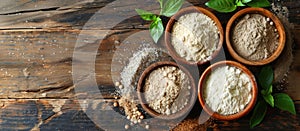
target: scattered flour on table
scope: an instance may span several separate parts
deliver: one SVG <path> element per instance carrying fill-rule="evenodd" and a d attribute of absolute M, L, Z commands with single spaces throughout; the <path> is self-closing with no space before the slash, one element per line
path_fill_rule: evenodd
<path fill-rule="evenodd" d="M 163 57 L 167 57 L 162 50 L 161 50 L 154 48 L 144 48 L 135 53 L 133 55 L 129 60 L 128 64 L 126 65 L 121 73 L 121 82 L 124 87 L 121 91 L 120 94 L 123 95 L 121 94 L 133 93 L 137 87 L 137 83 L 140 75 L 141 75 L 143 70 L 153 63 L 156 62 Z"/>
<path fill-rule="evenodd" d="M 129 58 L 127 65 L 124 67 L 120 75 L 121 75 L 121 80 L 115 83 L 115 87 L 119 87 L 118 94 L 120 95 L 120 99 L 118 100 L 118 104 L 119 106 L 124 108 L 125 114 L 127 119 L 131 121 L 131 124 L 135 124 L 140 123 L 143 118 L 144 120 L 144 116 L 140 110 L 139 112 L 138 106 L 138 102 L 136 94 L 136 91 L 138 80 L 144 69 L 146 69 L 149 65 L 160 60 L 170 60 L 171 58 L 170 56 L 166 54 L 163 50 L 156 48 L 141 46 L 139 50 L 135 52 L 131 58 Z"/>
<path fill-rule="evenodd" d="M 189 99 L 190 91 L 190 83 L 188 78 L 186 74 L 181 70 L 177 67 L 173 66 L 164 66 L 159 68 L 152 71 L 146 79 L 144 87 L 145 89 L 145 98 L 148 103 L 149 103 L 149 107 L 161 114 L 164 114 L 169 115 L 183 109 L 185 105 L 187 105 Z"/>
<path fill-rule="evenodd" d="M 217 48 L 219 41 L 219 32 L 217 27 L 215 23 L 212 19 L 205 15 L 201 13 L 189 13 L 179 17 L 178 21 L 173 26 L 171 42 L 175 50 L 179 56 L 184 58 L 189 61 L 203 61 L 209 59 L 214 52 Z"/>
<path fill-rule="evenodd" d="M 241 18 L 235 26 L 233 30 L 232 41 L 233 39 L 233 47 L 237 53 L 243 57 L 244 58 L 249 60 L 253 60 L 253 61 L 266 59 L 272 55 L 275 51 L 277 48 L 279 41 L 279 36 L 277 32 L 277 30 L 274 25 L 274 22 L 268 18 L 259 14 L 248 14 Z"/>
<path fill-rule="evenodd" d="M 235 67 L 231 66 L 223 66 L 215 69 L 209 74 L 204 85 L 203 91 L 204 99 L 210 108 L 214 111 L 223 115 L 229 115 L 237 113 L 241 111 L 245 108 L 252 98 L 252 87 L 251 82 L 249 77 L 239 69 Z"/>

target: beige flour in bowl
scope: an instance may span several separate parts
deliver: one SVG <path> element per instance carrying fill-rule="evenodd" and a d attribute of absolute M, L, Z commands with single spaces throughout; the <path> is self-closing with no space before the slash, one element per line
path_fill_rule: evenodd
<path fill-rule="evenodd" d="M 168 115 L 175 113 L 183 109 L 185 105 L 187 105 L 189 99 L 190 91 L 191 85 L 190 87 L 190 82 L 187 75 L 181 70 L 177 67 L 173 66 L 163 66 L 152 71 L 146 79 L 145 82 L 144 88 L 145 94 L 144 93 L 145 98 L 148 103 L 149 107 L 151 108 L 158 113 Z"/>
<path fill-rule="evenodd" d="M 195 62 L 208 60 L 217 48 L 219 41 L 219 32 L 217 27 L 214 21 L 209 17 L 204 14 L 200 13 L 189 13 L 179 17 L 179 18 L 177 22 L 173 25 L 171 43 L 178 55 L 188 61 L 192 61 Z"/>
<path fill-rule="evenodd" d="M 220 67 L 217 68 L 212 70 L 212 71 L 207 77 L 204 84 L 203 91 L 203 97 L 206 103 L 213 111 L 223 115 L 229 115 L 237 113 L 243 110 L 251 100 L 252 98 L 252 87 L 250 79 L 242 70 L 233 66 L 227 66 L 229 65 Z"/>
<path fill-rule="evenodd" d="M 238 21 L 233 30 L 232 39 L 233 44 L 232 45 L 236 52 L 242 57 L 248 60 L 251 60 L 256 61 L 266 59 L 272 55 L 275 51 L 277 48 L 279 41 L 279 36 L 273 22 L 268 18 L 259 14 L 247 14 Z"/>

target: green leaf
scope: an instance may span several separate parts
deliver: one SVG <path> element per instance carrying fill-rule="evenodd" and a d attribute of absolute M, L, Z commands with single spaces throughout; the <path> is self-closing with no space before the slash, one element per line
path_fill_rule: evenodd
<path fill-rule="evenodd" d="M 248 3 L 252 1 L 253 0 L 241 0 L 242 3 Z"/>
<path fill-rule="evenodd" d="M 236 10 L 237 6 L 235 4 L 235 0 L 211 0 L 207 2 L 206 1 L 205 5 L 219 12 L 224 12 L 224 13 L 228 12 L 232 12 L 232 11 Z"/>
<path fill-rule="evenodd" d="M 262 122 L 263 118 L 264 118 L 267 111 L 267 103 L 266 105 L 265 101 L 261 100 L 259 100 L 256 105 L 254 109 L 253 113 L 250 119 L 250 127 L 252 128 L 256 126 Z"/>
<path fill-rule="evenodd" d="M 252 1 L 247 3 L 248 6 L 255 7 L 267 7 L 271 6 L 270 2 L 267 0 L 252 0 Z"/>
<path fill-rule="evenodd" d="M 274 99 L 272 95 L 270 94 L 266 94 L 268 95 L 263 95 L 264 100 L 270 105 L 272 106 L 270 107 L 274 107 Z"/>
<path fill-rule="evenodd" d="M 295 107 L 293 101 L 287 94 L 283 93 L 277 93 L 275 94 L 274 95 L 274 101 L 275 107 L 276 107 L 282 110 L 287 111 L 295 115 L 296 115 Z"/>
<path fill-rule="evenodd" d="M 153 39 L 156 44 L 163 33 L 164 29 L 162 22 L 162 20 L 158 17 L 157 16 L 156 20 L 151 23 L 150 28 L 150 34 Z"/>
<path fill-rule="evenodd" d="M 262 96 L 263 95 L 267 95 L 267 91 L 263 89 L 261 91 Z"/>
<path fill-rule="evenodd" d="M 268 89 L 264 90 L 266 89 L 262 89 L 261 92 L 262 95 L 268 95 L 272 93 L 273 89 L 272 90 L 273 86 L 271 85 Z"/>
<path fill-rule="evenodd" d="M 176 13 L 181 7 L 184 1 L 185 0 L 162 0 L 161 4 L 162 4 L 161 8 L 162 7 L 160 14 L 165 16 L 170 17 Z"/>
<path fill-rule="evenodd" d="M 140 9 L 136 9 L 136 11 L 140 16 L 142 19 L 149 21 L 155 20 L 156 19 L 156 15 L 150 12 Z"/>
<path fill-rule="evenodd" d="M 270 66 L 266 66 L 262 68 L 259 74 L 258 79 L 259 83 L 262 87 L 263 89 L 267 90 L 272 84 L 274 76 L 272 67 Z"/>
<path fill-rule="evenodd" d="M 162 10 L 163 6 L 162 8 L 163 4 L 163 0 L 158 0 L 158 2 L 160 3 L 160 7 Z"/>
<path fill-rule="evenodd" d="M 239 6 L 247 6 L 240 0 L 236 0 L 236 5 Z"/>

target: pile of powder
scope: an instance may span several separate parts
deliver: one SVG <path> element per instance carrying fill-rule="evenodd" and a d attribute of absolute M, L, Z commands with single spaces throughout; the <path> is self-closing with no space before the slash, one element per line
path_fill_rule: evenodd
<path fill-rule="evenodd" d="M 178 21 L 174 24 L 172 32 L 171 44 L 172 44 L 175 50 L 179 56 L 184 58 L 189 61 L 203 61 L 209 59 L 214 52 L 217 48 L 219 41 L 219 34 L 217 26 L 216 26 L 214 21 L 209 17 L 201 13 L 189 13 L 179 17 Z"/>
<path fill-rule="evenodd" d="M 145 91 L 144 95 L 146 100 L 149 104 L 149 107 L 161 114 L 164 114 L 169 115 L 183 109 L 185 105 L 187 105 L 189 98 L 190 93 L 189 91 L 191 87 L 190 88 L 190 83 L 188 78 L 186 74 L 181 70 L 177 67 L 173 66 L 163 66 L 152 71 L 147 78 L 146 78 L 144 87 Z"/>
<path fill-rule="evenodd" d="M 241 18 L 235 26 L 233 30 L 232 41 L 232 45 L 236 52 L 242 57 L 248 60 L 252 60 L 254 61 L 266 59 L 272 55 L 275 51 L 277 48 L 279 40 L 278 38 L 279 36 L 273 22 L 268 18 L 259 14 L 248 14 Z"/>
<path fill-rule="evenodd" d="M 245 73 L 239 69 L 235 67 L 231 66 L 223 66 L 215 69 L 208 75 L 204 84 L 203 93 L 204 97 L 203 97 L 207 105 L 214 111 L 220 114 L 225 115 L 229 115 L 237 113 L 243 110 L 250 101 L 252 98 L 252 87 L 250 79 Z"/>

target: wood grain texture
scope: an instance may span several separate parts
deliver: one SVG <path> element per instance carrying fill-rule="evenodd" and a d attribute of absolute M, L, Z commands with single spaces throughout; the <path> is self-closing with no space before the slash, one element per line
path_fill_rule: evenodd
<path fill-rule="evenodd" d="M 114 94 L 115 88 L 112 83 L 117 80 L 120 74 L 120 70 L 128 61 L 122 61 L 123 64 L 112 66 L 119 48 L 125 57 L 120 60 L 127 60 L 140 43 L 153 43 L 149 35 L 139 35 L 148 29 L 150 22 L 143 21 L 134 11 L 135 7 L 159 13 L 158 2 L 154 0 L 133 0 L 127 3 L 121 1 L 111 0 L 54 0 L 50 1 L 36 0 L 24 0 L 20 1 L 2 0 L 0 6 L 0 112 L 0 130 L 102 130 L 98 122 L 105 123 L 107 127 L 116 130 L 124 130 L 124 125 L 130 122 L 124 119 L 117 119 L 119 115 L 114 115 L 115 109 L 111 106 L 114 101 Z M 293 98 L 296 104 L 296 112 L 300 113 L 300 80 L 300 37 L 300 17 L 299 13 L 300 5 L 299 0 L 289 0 L 281 1 L 273 0 L 289 8 L 289 19 L 294 25 L 293 33 L 295 37 L 294 59 L 288 77 L 289 84 L 285 92 Z M 300 115 L 294 116 L 286 112 L 275 109 L 270 109 L 263 123 L 255 129 L 266 130 L 288 129 L 293 130 L 299 129 Z M 213 130 L 249 130 L 249 115 L 237 121 L 220 121 L 212 120 L 214 124 L 204 127 Z M 83 68 L 79 70 L 83 75 L 79 81 L 83 81 L 90 76 L 94 76 L 97 86 L 95 91 L 88 92 L 89 82 L 86 87 L 79 87 L 73 84 L 74 62 Z M 168 126 L 174 126 L 174 122 L 164 126 L 158 122 L 152 122 L 151 129 L 156 130 L 169 130 Z M 86 63 L 82 60 L 89 56 L 88 51 L 96 48 L 95 62 Z M 233 13 L 225 14 L 219 14 L 214 11 L 224 26 Z M 187 119 L 197 119 L 201 109 L 197 103 L 194 110 L 190 114 Z M 195 5 L 204 7 L 205 0 L 189 0 L 190 4 L 186 2 L 183 6 Z M 75 51 L 86 51 L 87 55 L 79 59 L 73 57 Z M 95 111 L 99 110 L 105 112 L 101 115 L 93 115 L 87 113 L 87 109 Z M 130 129 L 137 130 L 144 130 L 146 125 L 142 124 Z M 84 105 L 84 100 L 88 100 L 90 104 Z M 164 25 L 169 18 L 163 18 Z M 75 98 L 84 98 L 82 101 Z M 94 66 L 93 71 L 89 65 Z"/>

